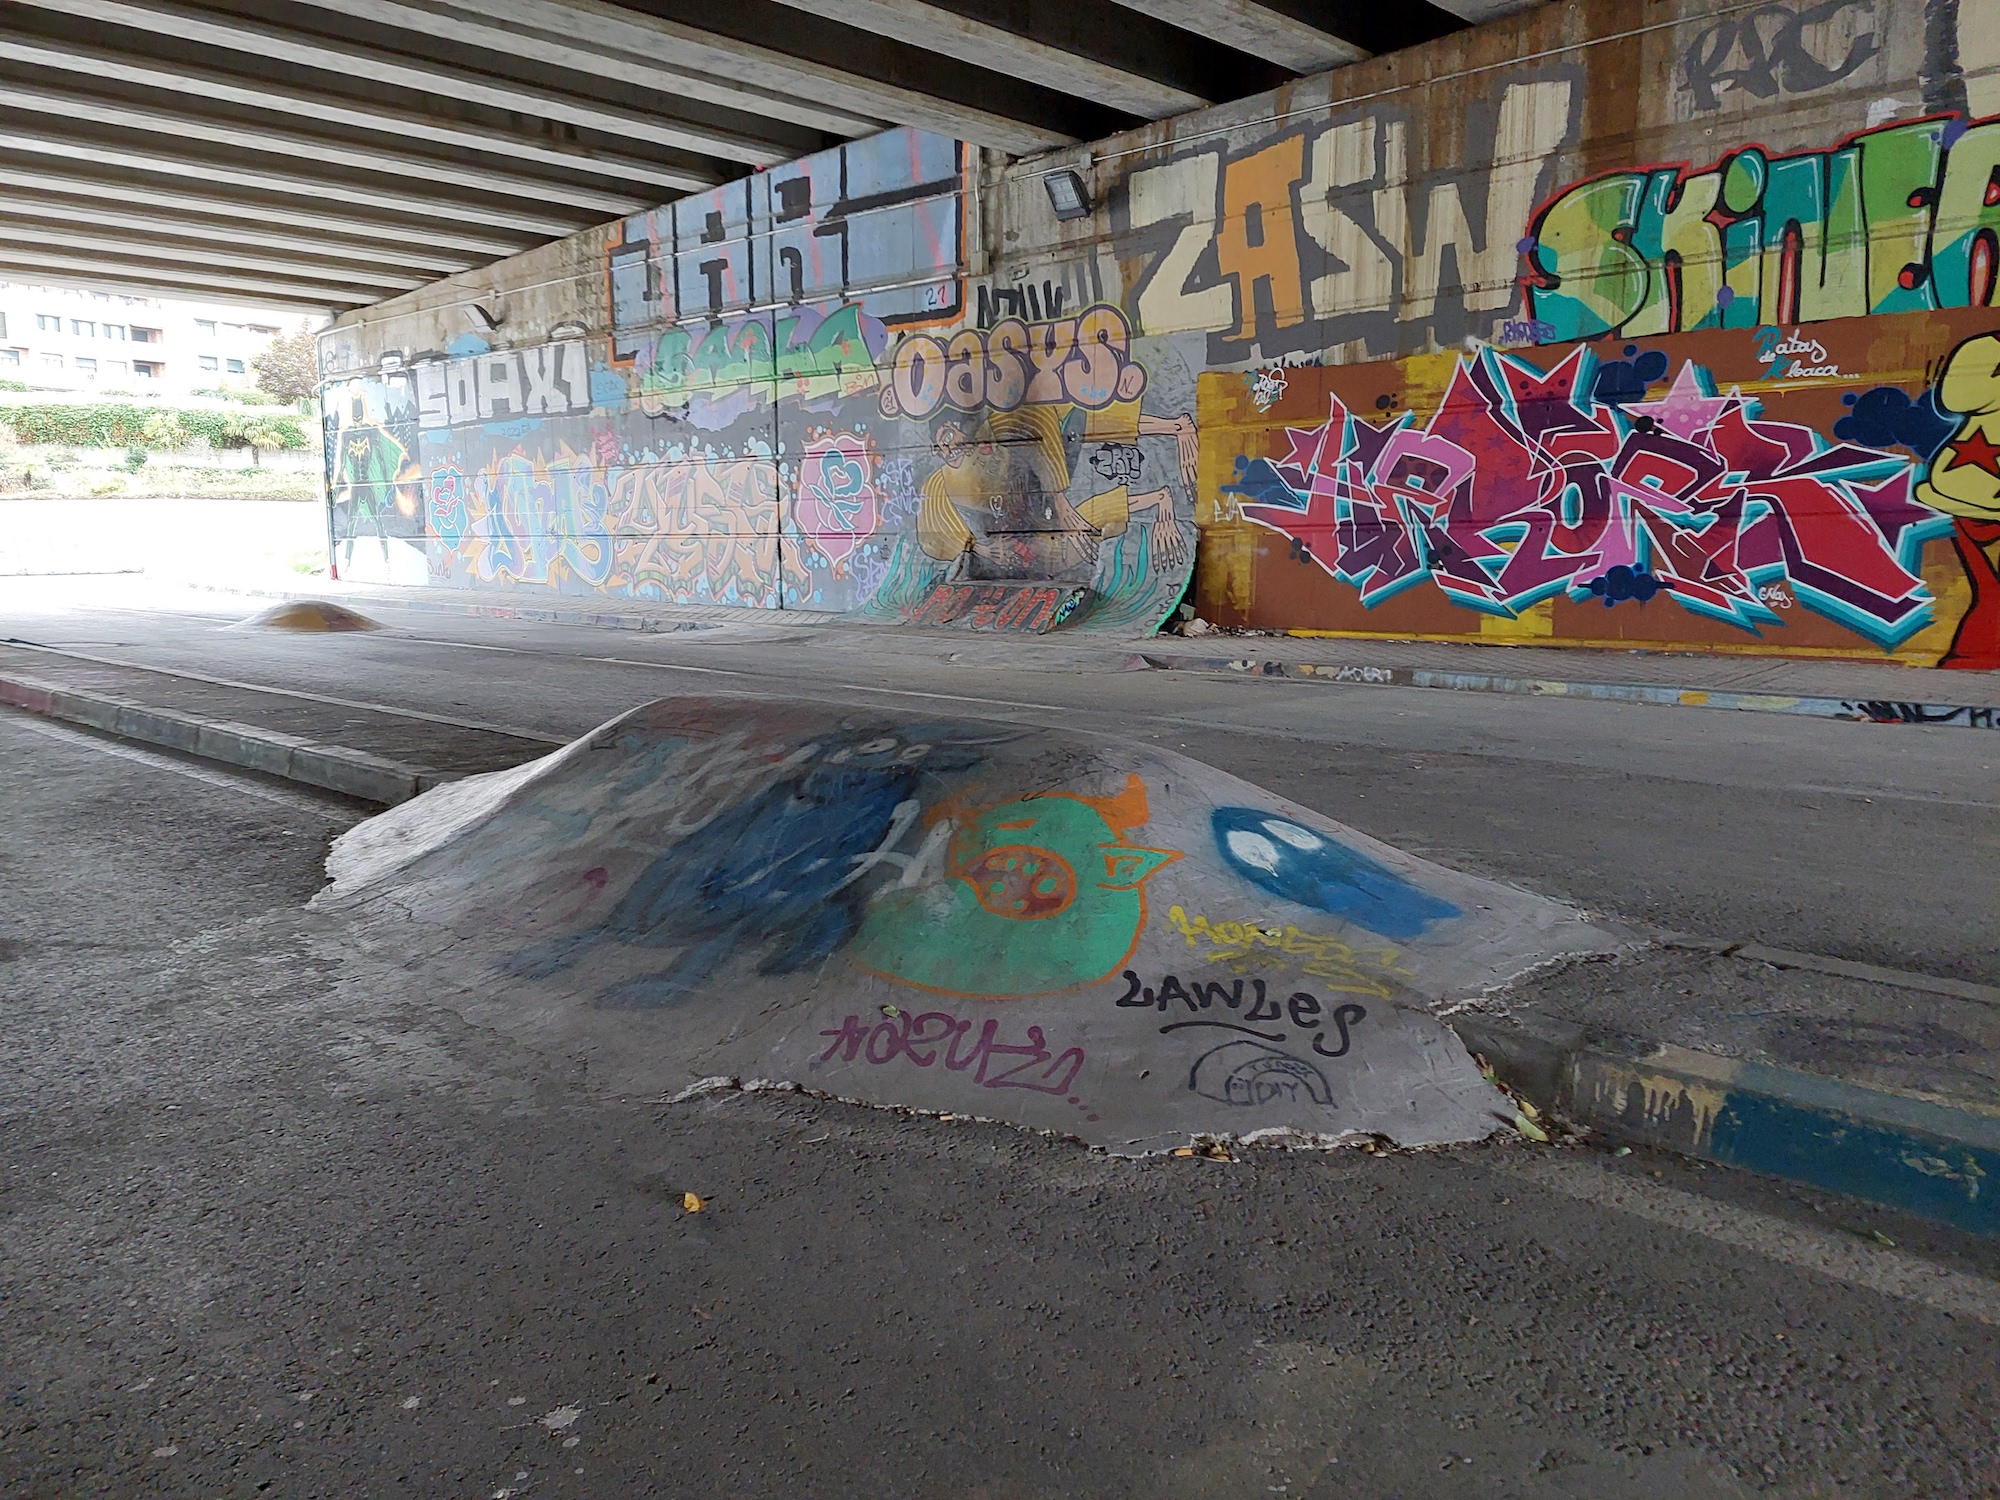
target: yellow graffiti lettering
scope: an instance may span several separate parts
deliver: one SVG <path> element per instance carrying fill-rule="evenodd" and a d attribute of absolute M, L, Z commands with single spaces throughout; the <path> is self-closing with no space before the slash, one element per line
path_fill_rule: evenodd
<path fill-rule="evenodd" d="M 1213 922 L 1205 914 L 1190 914 L 1178 903 L 1169 909 L 1168 919 L 1192 950 L 1208 945 L 1207 959 L 1239 972 L 1270 965 L 1272 954 L 1306 961 L 1297 965 L 1300 972 L 1322 980 L 1325 988 L 1338 992 L 1391 998 L 1396 984 L 1414 977 L 1399 963 L 1400 951 L 1387 945 L 1355 947 L 1335 936 L 1305 933 L 1290 923 L 1282 927 L 1232 920 Z"/>

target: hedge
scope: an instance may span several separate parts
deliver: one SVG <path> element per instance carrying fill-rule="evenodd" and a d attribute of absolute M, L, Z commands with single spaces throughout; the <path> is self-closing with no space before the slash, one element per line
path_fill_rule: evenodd
<path fill-rule="evenodd" d="M 97 448 L 183 446 L 195 437 L 206 437 L 214 448 L 246 447 L 242 436 L 245 426 L 253 423 L 273 430 L 286 450 L 308 447 L 307 436 L 298 417 L 261 409 L 253 414 L 201 409 L 130 406 L 120 404 L 0 406 L 0 424 L 10 428 L 20 444 Z M 179 437 L 177 442 L 161 444 L 157 427 L 151 440 L 144 431 L 155 417 Z"/>

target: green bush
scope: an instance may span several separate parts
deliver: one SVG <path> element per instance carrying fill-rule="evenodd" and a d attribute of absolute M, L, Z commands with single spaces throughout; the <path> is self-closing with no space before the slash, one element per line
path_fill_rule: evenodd
<path fill-rule="evenodd" d="M 148 461 L 149 455 L 147 448 L 135 445 L 128 448 L 123 465 L 132 472 L 136 472 L 144 468 Z"/>
<path fill-rule="evenodd" d="M 245 447 L 246 418 L 240 413 L 188 408 L 179 409 L 102 404 L 37 404 L 0 408 L 0 419 L 22 444 L 62 444 L 76 447 L 181 446 L 195 437 L 206 437 L 213 448 Z M 299 450 L 310 445 L 299 417 L 262 412 L 248 421 L 270 431 L 280 440 L 267 445 Z M 157 422 L 171 423 L 178 442 L 163 441 L 166 429 L 155 427 L 149 436 L 148 426 Z"/>

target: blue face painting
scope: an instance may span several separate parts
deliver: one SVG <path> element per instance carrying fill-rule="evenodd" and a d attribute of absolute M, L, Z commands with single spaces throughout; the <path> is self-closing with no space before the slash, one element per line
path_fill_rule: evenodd
<path fill-rule="evenodd" d="M 1386 937 L 1406 940 L 1421 936 L 1430 923 L 1460 916 L 1459 908 L 1428 893 L 1381 864 L 1304 825 L 1258 808 L 1217 808 L 1212 817 L 1212 831 L 1221 856 L 1239 874 L 1261 888 L 1287 900 L 1326 912 Z"/>

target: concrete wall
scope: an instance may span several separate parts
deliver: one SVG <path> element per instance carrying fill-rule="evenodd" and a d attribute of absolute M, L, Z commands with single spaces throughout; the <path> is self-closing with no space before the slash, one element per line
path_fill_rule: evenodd
<path fill-rule="evenodd" d="M 2000 104 L 2000 0 L 1776 0 L 1761 6 L 1603 1 L 1556 6 L 1107 141 L 1010 166 L 900 131 L 345 318 L 326 341 L 333 504 L 346 567 L 416 581 L 602 590 L 648 597 L 939 615 L 940 584 L 1028 577 L 1088 586 L 1076 622 L 1142 627 L 1169 610 L 1186 578 L 1183 540 L 1198 525 L 1197 595 L 1206 615 L 1230 623 L 1339 632 L 1799 651 L 2000 666 L 2000 459 L 1987 444 L 1990 306 L 2000 264 Z M 1042 174 L 1075 169 L 1094 211 L 1066 224 L 1053 217 Z"/>

